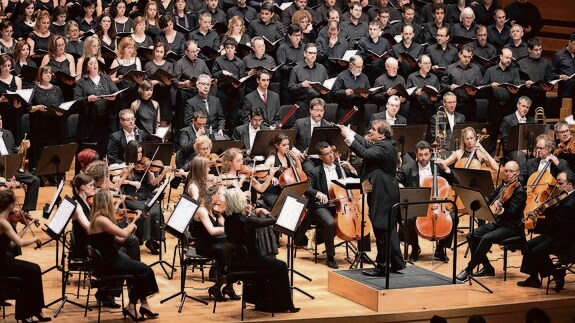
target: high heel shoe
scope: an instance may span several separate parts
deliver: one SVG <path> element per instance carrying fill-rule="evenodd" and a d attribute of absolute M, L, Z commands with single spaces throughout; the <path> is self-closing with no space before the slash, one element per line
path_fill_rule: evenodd
<path fill-rule="evenodd" d="M 209 299 L 211 300 L 212 295 L 217 302 L 222 302 L 226 301 L 226 299 L 222 294 L 218 286 L 216 284 L 208 289 Z"/>
<path fill-rule="evenodd" d="M 159 313 L 155 313 L 144 307 L 140 307 L 139 312 L 142 317 L 147 318 L 154 319 L 152 318 L 157 318 L 159 315 Z"/>
<path fill-rule="evenodd" d="M 133 312 L 127 308 L 124 308 L 122 312 L 124 315 L 129 317 L 134 321 L 142 321 L 146 319 L 144 318 L 138 318 L 135 310 L 134 308 L 134 312 Z"/>
<path fill-rule="evenodd" d="M 225 295 L 227 295 L 230 300 L 239 300 L 242 298 L 236 294 L 233 288 L 233 285 L 226 285 L 222 290 L 222 294 Z"/>

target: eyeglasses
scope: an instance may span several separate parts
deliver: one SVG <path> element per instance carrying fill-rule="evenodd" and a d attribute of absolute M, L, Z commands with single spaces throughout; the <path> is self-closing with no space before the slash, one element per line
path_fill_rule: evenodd
<path fill-rule="evenodd" d="M 122 121 L 127 121 L 125 122 L 133 121 L 136 119 L 134 118 L 122 118 Z"/>
<path fill-rule="evenodd" d="M 570 130 L 568 129 L 564 129 L 566 130 L 557 131 L 558 134 L 564 134 L 570 132 Z"/>

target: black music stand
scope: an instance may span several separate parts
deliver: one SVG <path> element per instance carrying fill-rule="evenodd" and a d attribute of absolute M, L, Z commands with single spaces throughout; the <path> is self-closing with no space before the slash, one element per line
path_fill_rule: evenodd
<path fill-rule="evenodd" d="M 293 146 L 295 142 L 296 134 L 296 129 L 278 129 L 274 130 L 268 129 L 262 129 L 257 132 L 255 137 L 253 146 L 250 152 L 250 156 L 268 156 L 270 152 L 274 149 L 273 144 L 273 140 L 276 135 L 281 133 L 289 137 L 290 143 Z"/>
<path fill-rule="evenodd" d="M 296 271 L 294 268 L 295 244 L 293 239 L 298 228 L 305 216 L 305 212 L 308 199 L 299 195 L 291 193 L 288 194 L 284 189 L 280 195 L 281 198 L 283 196 L 281 203 L 279 197 L 274 206 L 271 214 L 277 219 L 275 224 L 273 225 L 273 229 L 288 236 L 287 251 L 287 264 L 290 271 L 290 287 L 292 291 L 296 290 L 312 299 L 315 299 L 315 297 L 303 290 L 295 286 L 294 285 L 294 272 L 310 281 L 312 280 Z"/>
<path fill-rule="evenodd" d="M 22 164 L 24 156 L 23 154 L 9 154 L 11 155 L 6 155 L 0 156 L 0 162 L 4 167 L 4 172 L 2 175 L 6 180 L 10 180 L 19 170 L 19 169 Z"/>
<path fill-rule="evenodd" d="M 393 134 L 392 138 L 399 147 L 402 157 L 407 152 L 415 152 L 415 147 L 418 142 L 425 139 L 427 129 L 428 125 L 394 125 L 390 128 L 392 128 Z"/>
<path fill-rule="evenodd" d="M 170 165 L 172 157 L 174 150 L 174 143 L 146 142 L 141 142 L 140 144 L 142 147 L 143 152 L 143 156 L 151 158 L 157 150 L 157 152 L 154 158 L 156 160 L 161 160 L 164 165 Z"/>
<path fill-rule="evenodd" d="M 506 146 L 504 150 L 507 151 L 519 151 L 526 150 L 526 156 L 525 154 L 526 162 L 529 157 L 534 151 L 535 145 L 535 138 L 540 134 L 546 133 L 547 125 L 543 124 L 524 124 L 520 124 L 510 127 L 509 134 Z"/>
<path fill-rule="evenodd" d="M 419 187 L 410 187 L 408 188 L 400 188 L 399 192 L 400 194 L 400 202 L 404 203 L 400 209 L 401 210 L 405 229 L 407 223 L 408 218 L 417 217 L 423 217 L 427 216 L 428 208 L 429 206 L 426 204 L 409 204 L 425 201 L 429 201 L 431 194 L 431 188 Z M 408 263 L 412 264 L 414 263 L 408 260 L 408 247 L 407 242 L 404 240 L 404 263 Z M 404 239 L 405 240 L 405 231 L 404 229 Z"/>
<path fill-rule="evenodd" d="M 495 222 L 494 216 L 491 211 L 484 196 L 480 190 L 457 185 L 455 185 L 455 189 L 456 193 L 461 199 L 468 210 L 471 210 L 471 221 L 474 222 L 476 217 L 483 220 L 491 222 Z M 468 276 L 470 286 L 472 281 L 474 281 L 490 293 L 494 292 L 485 285 L 473 277 L 473 268 L 468 268 L 469 270 Z M 472 249 L 471 254 L 471 261 L 473 261 L 475 252 Z M 474 226 L 471 226 L 471 237 L 473 237 L 474 231 Z"/>
<path fill-rule="evenodd" d="M 58 205 L 59 206 L 62 201 L 60 196 L 63 189 L 64 184 L 64 180 L 61 180 L 60 183 L 50 204 L 45 204 L 43 211 L 43 218 L 47 220 L 50 216 L 53 210 L 54 206 Z M 50 235 L 48 236 L 51 238 L 41 244 L 43 246 L 55 240 L 56 242 L 55 265 L 49 268 L 42 272 L 42 275 L 55 269 L 59 270 L 63 270 L 63 267 L 60 266 L 59 257 L 59 239 L 55 239 Z"/>
<path fill-rule="evenodd" d="M 181 313 L 186 299 L 191 299 L 201 303 L 207 306 L 208 303 L 198 298 L 188 295 L 185 290 L 185 286 L 187 269 L 187 263 L 185 259 L 185 249 L 186 231 L 196 212 L 200 205 L 199 202 L 186 195 L 182 195 L 165 225 L 165 230 L 171 234 L 178 238 L 178 242 L 181 248 L 180 251 L 180 264 L 182 272 L 180 282 L 180 291 L 160 301 L 161 304 L 180 295 L 180 304 L 178 309 L 178 313 Z"/>
<path fill-rule="evenodd" d="M 57 317 L 64 305 L 68 302 L 83 309 L 90 309 L 85 306 L 68 299 L 66 293 L 66 289 L 68 272 L 64 270 L 65 266 L 65 260 L 66 256 L 65 251 L 65 236 L 64 232 L 77 206 L 77 202 L 67 196 L 66 196 L 44 231 L 57 243 L 56 252 L 58 254 L 58 244 L 61 239 L 62 244 L 61 263 L 60 262 L 61 274 L 61 297 L 51 302 L 45 306 L 47 308 L 59 302 L 60 304 L 54 313 L 54 317 Z"/>
<path fill-rule="evenodd" d="M 159 252 L 159 260 L 149 265 L 149 268 L 159 264 L 166 275 L 168 279 L 172 279 L 175 268 L 170 264 L 167 261 L 163 260 L 163 249 L 160 245 Z M 144 212 L 148 212 L 163 194 L 167 186 L 170 182 L 170 178 L 166 178 L 163 183 L 158 189 L 152 199 L 145 204 Z M 164 227 L 163 212 L 160 205 L 160 211 L 158 229 L 158 235 L 162 241 L 165 236 L 163 235 Z M 167 269 L 163 266 L 168 266 L 171 270 L 171 274 L 169 274 Z"/>
<path fill-rule="evenodd" d="M 212 141 L 212 147 L 211 152 L 216 154 L 219 155 L 221 154 L 228 149 L 233 148 L 237 148 L 241 150 L 244 146 L 244 144 L 243 140 L 222 140 L 218 141 Z"/>
<path fill-rule="evenodd" d="M 38 177 L 48 175 L 56 175 L 58 184 L 65 174 L 65 173 L 70 167 L 75 155 L 78 145 L 76 142 L 67 144 L 44 147 L 41 152 L 37 167 L 34 175 Z"/>
<path fill-rule="evenodd" d="M 347 159 L 349 152 L 349 146 L 345 143 L 344 139 L 341 135 L 341 129 L 337 127 L 316 127 L 313 131 L 307 151 L 307 155 L 319 155 L 319 152 L 316 148 L 317 144 L 322 141 L 335 146 L 337 150 L 341 155 L 341 159 Z"/>

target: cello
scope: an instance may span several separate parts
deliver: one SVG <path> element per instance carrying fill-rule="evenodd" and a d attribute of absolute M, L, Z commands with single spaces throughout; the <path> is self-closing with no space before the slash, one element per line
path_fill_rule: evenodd
<path fill-rule="evenodd" d="M 429 205 L 426 217 L 417 217 L 416 222 L 416 230 L 421 237 L 432 241 L 437 241 L 446 238 L 451 232 L 453 224 L 449 208 L 447 204 L 435 203 Z M 433 177 L 428 177 L 423 179 L 421 187 L 427 187 L 431 188 L 431 199 L 432 201 L 449 199 L 450 193 L 450 186 L 446 179 L 438 175 L 438 169 L 435 161 L 437 158 L 437 145 L 435 144 L 432 161 L 433 163 Z"/>
<path fill-rule="evenodd" d="M 363 239 L 362 232 L 362 210 L 360 206 L 362 203 L 361 194 L 359 189 L 350 190 L 346 189 L 336 184 L 332 184 L 329 191 L 330 201 L 336 205 L 336 213 L 335 217 L 336 229 L 336 235 L 341 239 L 345 241 L 357 241 Z M 331 146 L 336 154 L 336 162 L 342 173 L 342 179 L 346 181 L 347 177 L 341 163 L 339 153 L 335 152 L 335 146 Z M 365 228 L 363 231 L 364 235 L 372 231 L 372 226 L 369 217 L 364 217 Z"/>
<path fill-rule="evenodd" d="M 454 168 L 472 169 L 481 170 L 482 168 L 481 162 L 476 158 L 475 158 L 478 146 L 476 145 L 483 140 L 489 137 L 485 128 L 483 128 L 479 134 L 477 134 L 476 144 L 472 149 L 467 157 L 463 157 L 456 162 Z M 465 213 L 465 207 L 463 203 L 458 196 L 456 200 L 456 205 L 458 209 L 459 214 Z"/>
<path fill-rule="evenodd" d="M 529 211 L 537 208 L 540 204 L 549 199 L 556 184 L 556 180 L 551 173 L 549 169 L 552 162 L 549 158 L 543 168 L 539 171 L 535 172 L 529 176 L 526 187 L 527 189 L 527 198 L 526 205 L 524 209 L 524 217 L 527 217 Z"/>

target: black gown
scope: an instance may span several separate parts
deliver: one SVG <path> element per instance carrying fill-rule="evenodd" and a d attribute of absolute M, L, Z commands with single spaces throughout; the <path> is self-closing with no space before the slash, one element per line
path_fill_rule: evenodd
<path fill-rule="evenodd" d="M 135 122 L 137 127 L 145 132 L 146 135 L 150 135 L 155 133 L 157 128 L 157 116 L 158 112 L 154 106 L 152 100 L 146 100 L 140 99 L 139 107 L 135 114 L 136 120 Z"/>
<path fill-rule="evenodd" d="M 154 86 L 154 90 L 153 94 L 152 99 L 158 102 L 159 106 L 160 114 L 160 120 L 165 121 L 169 121 L 171 124 L 172 118 L 172 113 L 173 109 L 172 96 L 171 86 L 166 85 L 162 82 L 160 82 Z M 146 71 L 146 78 L 151 79 L 152 75 L 159 69 L 161 69 L 173 75 L 173 64 L 167 61 L 162 65 L 157 65 L 154 61 L 150 61 L 145 64 L 144 70 Z"/>
<path fill-rule="evenodd" d="M 21 124 L 20 120 L 23 114 L 24 106 L 18 109 L 14 108 L 13 102 L 4 102 L 0 104 L 0 115 L 3 121 L 3 127 L 9 130 L 16 136 L 20 139 L 20 124 Z M 15 81 L 16 77 L 13 76 L 11 82 L 7 84 L 0 80 L 0 93 L 6 93 L 7 90 L 12 91 L 17 91 L 17 86 Z"/>
<path fill-rule="evenodd" d="M 20 293 L 16 299 L 15 320 L 22 320 L 40 314 L 44 305 L 44 300 L 42 278 L 40 267 L 36 264 L 14 258 L 8 251 L 9 245 L 11 241 L 6 234 L 0 234 L 0 276 L 7 277 L 21 277 Z"/>
<path fill-rule="evenodd" d="M 134 288 L 129 291 L 130 302 L 135 303 L 140 300 L 159 292 L 159 290 L 154 273 L 150 267 L 140 261 L 132 260 L 123 253 L 119 253 L 115 245 L 115 238 L 112 234 L 105 232 L 89 235 L 88 239 L 91 246 L 99 251 L 103 258 L 103 266 L 102 271 L 98 274 L 105 275 L 133 275 L 135 278 L 133 282 Z"/>
<path fill-rule="evenodd" d="M 215 236 L 210 234 L 202 223 L 194 220 L 193 223 L 193 231 L 196 238 L 196 252 L 200 255 L 215 259 L 218 272 L 218 277 L 222 275 L 224 271 L 225 262 L 224 259 L 224 248 L 227 240 L 225 234 Z M 221 227 L 216 218 L 209 216 L 210 221 L 214 227 Z"/>
<path fill-rule="evenodd" d="M 146 205 L 147 201 L 153 197 L 153 188 L 147 175 L 144 171 L 132 170 L 130 181 L 140 181 L 144 175 L 146 175 L 141 182 L 141 187 L 137 190 L 132 185 L 122 185 L 122 192 L 128 196 L 135 196 L 137 200 L 126 199 L 125 203 L 127 208 L 130 210 L 144 210 Z M 141 245 L 146 240 L 162 240 L 160 225 L 160 216 L 162 216 L 158 202 L 156 202 L 148 212 L 148 217 L 141 217 L 136 223 L 138 228 L 135 233 Z"/>

